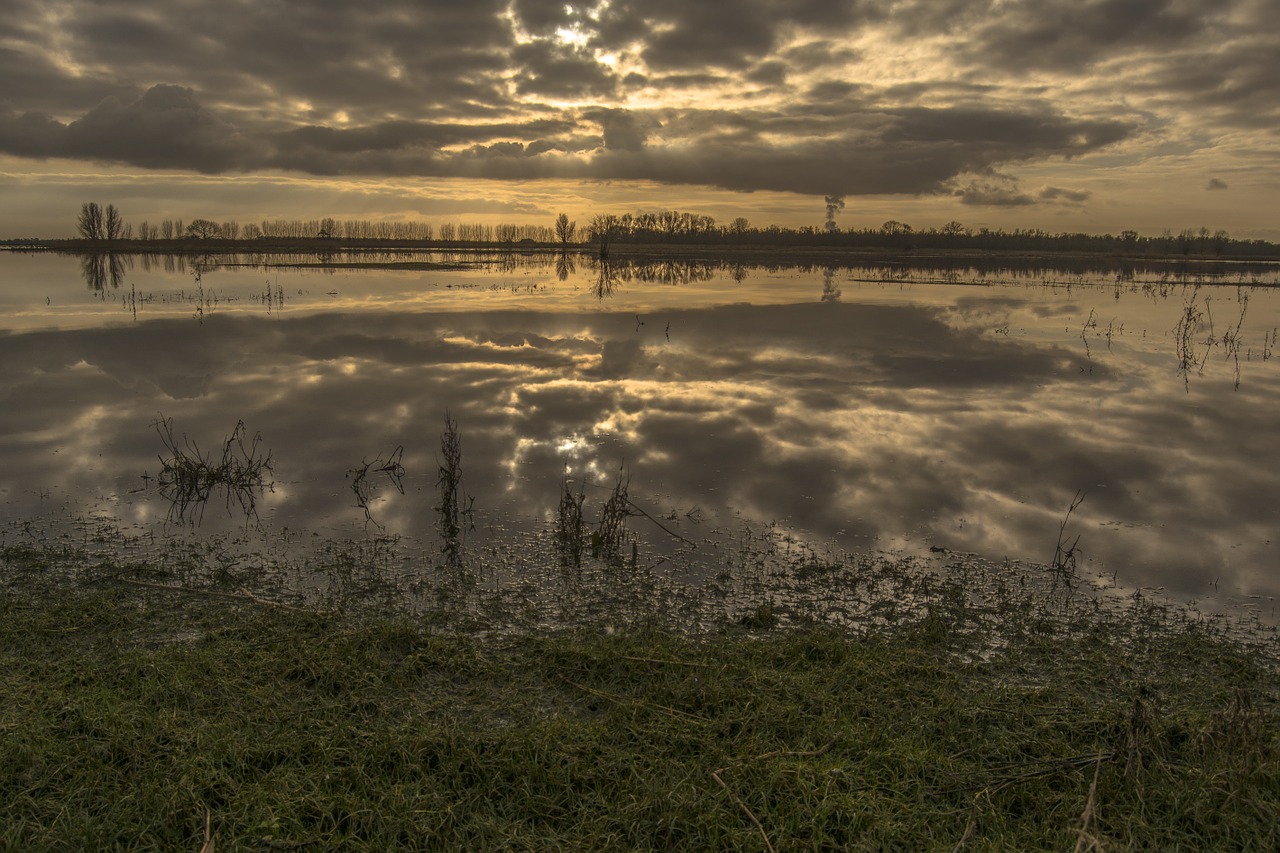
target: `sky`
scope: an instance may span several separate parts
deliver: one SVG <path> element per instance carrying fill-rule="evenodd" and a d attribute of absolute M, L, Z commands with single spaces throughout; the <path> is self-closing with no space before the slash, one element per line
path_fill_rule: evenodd
<path fill-rule="evenodd" d="M 5 0 L 0 32 L 0 237 L 70 237 L 82 202 L 115 203 L 127 221 L 349 218 L 550 225 L 560 211 L 581 222 L 596 214 L 680 209 L 755 225 L 823 226 L 826 196 L 843 196 L 839 228 L 867 228 L 895 218 L 922 230 L 956 220 L 970 227 L 1151 234 L 1204 227 L 1248 239 L 1280 239 L 1280 0 L 450 0 Z"/>

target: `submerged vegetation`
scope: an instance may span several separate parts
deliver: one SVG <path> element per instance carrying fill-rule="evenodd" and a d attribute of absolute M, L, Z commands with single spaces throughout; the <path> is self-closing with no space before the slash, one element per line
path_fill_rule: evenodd
<path fill-rule="evenodd" d="M 443 549 L 455 562 L 461 553 L 461 536 L 464 531 L 463 523 L 472 524 L 475 497 L 466 493 L 462 488 L 462 452 L 461 435 L 457 422 L 446 409 L 444 417 L 444 427 L 440 436 L 440 454 L 437 460 L 439 504 L 436 508 L 438 516 L 438 529 L 444 544 Z"/>
<path fill-rule="evenodd" d="M 223 495 L 228 513 L 236 506 L 248 520 L 256 518 L 257 501 L 272 485 L 273 462 L 271 452 L 261 450 L 261 434 L 255 434 L 249 439 L 244 421 L 239 421 L 230 435 L 224 439 L 220 456 L 201 450 L 197 442 L 185 437 L 180 443 L 174 433 L 173 420 L 162 416 L 153 425 L 167 452 L 159 457 L 160 469 L 156 479 L 158 493 L 169 503 L 169 520 L 198 525 L 210 499 L 219 492 Z"/>
<path fill-rule="evenodd" d="M 380 453 L 371 461 L 367 459 L 362 460 L 361 466 L 348 470 L 347 475 L 356 500 L 356 506 L 364 512 L 366 524 L 373 523 L 381 529 L 381 525 L 374 519 L 370 505 L 376 498 L 380 488 L 379 480 L 386 479 L 400 494 L 404 494 L 404 478 L 407 472 L 401 462 L 404 450 L 403 445 L 398 445 L 384 458 Z"/>

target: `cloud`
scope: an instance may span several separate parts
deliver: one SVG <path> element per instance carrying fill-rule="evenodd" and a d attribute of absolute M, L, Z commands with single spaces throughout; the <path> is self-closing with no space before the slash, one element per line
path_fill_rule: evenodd
<path fill-rule="evenodd" d="M 107 98 L 132 99 L 138 96 L 140 88 L 125 81 L 91 73 L 71 76 L 47 56 L 0 46 L 0 78 L 5 81 L 4 90 L 0 95 L 0 103 L 20 104 L 25 112 L 49 113 L 66 110 L 83 112 Z"/>
<path fill-rule="evenodd" d="M 624 180 L 825 195 L 942 193 L 972 204 L 1082 203 L 1081 191 L 1051 186 L 1031 195 L 981 179 L 992 171 L 1094 154 L 1122 142 L 1131 161 L 1158 154 L 1149 139 L 1194 151 L 1229 127 L 1251 131 L 1239 144 L 1271 162 L 1280 118 L 1273 82 L 1280 77 L 1280 12 L 1260 0 L 1058 0 L 975 3 L 958 0 L 790 0 L 728 0 L 715 4 L 670 0 L 473 0 L 462 4 L 383 0 L 361 6 L 288 0 L 235 7 L 203 2 L 147 10 L 125 0 L 14 0 L 0 25 L 0 153 L 29 158 L 55 157 L 216 174 L 282 170 L 306 174 L 519 179 Z"/>
<path fill-rule="evenodd" d="M 606 66 L 599 63 L 590 52 L 583 49 L 543 42 L 517 46 L 511 53 L 518 69 L 514 79 L 518 93 L 558 98 L 607 98 L 613 95 L 619 86 L 617 76 Z"/>
<path fill-rule="evenodd" d="M 311 125 L 279 132 L 250 120 L 243 129 L 202 106 L 190 89 L 162 84 L 128 105 L 110 98 L 68 125 L 37 114 L 0 116 L 0 150 L 26 156 L 73 156 L 150 168 L 177 167 L 212 173 L 274 168 L 319 175 L 336 174 L 511 179 L 576 178 L 704 185 L 739 191 L 776 190 L 810 194 L 925 193 L 942 191 L 958 174 L 1040 157 L 1070 156 L 1104 147 L 1126 136 L 1130 129 L 1117 122 L 1077 121 L 1042 110 L 922 109 L 872 109 L 861 103 L 828 115 L 794 103 L 785 109 L 729 112 L 702 110 L 652 112 L 615 109 L 566 110 L 532 121 L 465 124 L 395 121 L 347 129 Z"/>
<path fill-rule="evenodd" d="M 984 177 L 972 179 L 969 183 L 956 189 L 953 194 L 960 199 L 961 203 L 968 205 L 1005 207 L 1022 206 L 1035 204 L 1035 199 L 1020 190 L 1016 179 L 1008 175 L 993 174 Z"/>
<path fill-rule="evenodd" d="M 254 165 L 250 140 L 229 122 L 200 106 L 189 88 L 159 84 L 128 104 L 110 96 L 76 120 L 65 125 L 41 113 L 0 116 L 0 150 L 31 157 L 61 156 L 108 162 L 120 162 L 150 168 L 178 167 L 206 173 L 220 173 Z"/>
<path fill-rule="evenodd" d="M 1165 50 L 1200 34 L 1221 16 L 1221 4 L 1202 0 L 1175 3 L 1170 0 L 1046 0 L 1042 2 L 1018 2 L 995 4 L 988 10 L 967 13 L 960 20 L 972 27 L 957 47 L 971 61 L 982 66 L 1024 71 L 1037 69 L 1078 70 L 1112 54 L 1119 45 L 1128 51 L 1151 49 Z M 924 4 L 916 4 L 916 16 L 926 11 Z M 919 27 L 918 16 L 912 20 Z"/>
<path fill-rule="evenodd" d="M 789 32 L 846 29 L 860 21 L 871 21 L 880 15 L 871 4 L 856 2 L 829 2 L 818 0 L 777 3 L 766 0 L 731 0 L 719 3 L 692 3 L 685 0 L 619 0 L 603 5 L 598 20 L 592 20 L 592 46 L 621 51 L 636 43 L 641 44 L 639 55 L 650 68 L 659 71 L 685 70 L 708 67 L 743 70 L 771 54 Z"/>
<path fill-rule="evenodd" d="M 1214 177 L 1209 179 L 1205 187 L 1206 190 L 1215 191 L 1225 190 L 1228 189 L 1228 184 L 1224 181 L 1216 177 Z"/>
<path fill-rule="evenodd" d="M 1070 204 L 1084 204 L 1092 195 L 1091 191 L 1073 190 L 1050 186 L 1046 186 L 1037 193 L 1037 200 L 1048 202 L 1060 202 Z"/>
<path fill-rule="evenodd" d="M 656 121 L 631 111 L 619 109 L 586 110 L 581 117 L 597 124 L 602 128 L 604 148 L 609 151 L 638 151 L 643 148 L 650 133 L 656 126 Z"/>

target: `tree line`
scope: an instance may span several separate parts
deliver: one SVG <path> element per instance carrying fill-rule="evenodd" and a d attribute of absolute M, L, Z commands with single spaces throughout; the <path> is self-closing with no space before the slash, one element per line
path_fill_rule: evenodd
<path fill-rule="evenodd" d="M 721 244 L 798 247 L 831 247 L 861 249 L 981 250 L 1118 253 L 1176 255 L 1250 256 L 1275 255 L 1280 246 L 1264 240 L 1233 240 L 1225 230 L 1184 229 L 1176 234 L 1167 229 L 1160 236 L 1144 236 L 1130 229 L 1117 234 L 1091 234 L 1080 232 L 1050 232 L 1040 229 L 973 229 L 953 220 L 938 228 L 916 229 L 907 223 L 891 218 L 878 227 L 838 229 L 829 217 L 825 227 L 805 226 L 794 228 L 772 225 L 757 227 L 741 216 L 722 226 L 710 217 L 676 211 L 652 213 L 594 216 L 585 230 L 588 241 L 599 244 L 604 252 L 612 243 Z"/>
<path fill-rule="evenodd" d="M 242 224 L 236 221 L 165 219 L 155 223 L 142 221 L 135 230 L 114 205 L 83 204 L 76 224 L 80 239 L 157 241 L 186 240 L 338 240 L 360 242 L 456 243 L 594 245 L 605 255 L 612 244 L 707 244 L 868 249 L 983 250 L 1221 256 L 1245 257 L 1277 254 L 1280 247 L 1264 240 L 1233 240 L 1225 230 L 1184 229 L 1176 234 L 1167 229 L 1160 236 L 1144 236 L 1130 229 L 1117 234 L 1053 233 L 1038 229 L 973 229 L 953 220 L 938 228 L 916 229 L 909 224 L 891 218 L 878 227 L 840 229 L 835 226 L 829 199 L 825 226 L 755 226 L 742 216 L 722 225 L 709 216 L 678 210 L 617 214 L 595 214 L 582 229 L 561 212 L 552 225 L 453 223 L 324 218 L 267 220 Z"/>
<path fill-rule="evenodd" d="M 338 220 L 330 217 L 315 219 L 277 219 L 243 224 L 235 220 L 215 221 L 203 217 L 185 221 L 180 218 L 167 218 L 156 222 L 142 221 L 135 230 L 132 225 L 124 222 L 118 209 L 110 204 L 104 208 L 91 201 L 83 205 L 77 221 L 77 235 L 83 240 L 256 240 L 263 239 L 428 242 L 435 241 L 458 242 L 516 243 L 524 241 L 548 244 L 555 239 L 553 227 L 548 225 L 510 224 L 444 223 L 436 227 L 432 223 L 417 221 Z"/>

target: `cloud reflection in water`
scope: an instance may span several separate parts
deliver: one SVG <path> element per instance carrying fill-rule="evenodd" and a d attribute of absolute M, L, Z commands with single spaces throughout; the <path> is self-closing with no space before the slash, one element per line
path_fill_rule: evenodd
<path fill-rule="evenodd" d="M 931 284 L 891 290 L 840 280 L 841 301 L 823 301 L 820 270 L 802 295 L 774 305 L 736 304 L 683 291 L 642 312 L 621 293 L 616 302 L 583 301 L 576 310 L 517 310 L 473 294 L 475 311 L 371 310 L 265 315 L 235 312 L 81 329 L 19 331 L 0 337 L 0 392 L 4 399 L 2 488 L 11 518 L 47 512 L 46 490 L 71 505 L 105 504 L 139 524 L 165 516 L 138 488 L 140 473 L 157 468 L 153 423 L 161 413 L 202 445 L 214 445 L 241 419 L 272 448 L 279 486 L 258 508 L 273 524 L 324 531 L 357 532 L 364 518 L 343 478 L 350 468 L 402 444 L 405 494 L 382 493 L 370 508 L 387 531 L 430 537 L 439 426 L 447 409 L 461 426 L 465 477 L 479 509 L 500 526 L 542 523 L 555 508 L 565 472 L 606 488 L 624 462 L 632 476 L 631 494 L 658 514 L 701 508 L 711 527 L 732 527 L 736 516 L 785 524 L 811 538 L 857 548 L 936 545 L 1001 558 L 1048 561 L 1061 518 L 1077 489 L 1089 494 L 1073 519 L 1089 566 L 1127 583 L 1164 586 L 1181 597 L 1201 596 L 1211 581 L 1270 596 L 1280 591 L 1274 571 L 1280 453 L 1273 445 L 1278 360 L 1254 359 L 1238 392 L 1220 364 L 1185 387 L 1174 368 L 1169 332 L 1181 307 L 1178 298 L 1115 297 L 1104 289 L 957 288 Z M 1125 332 L 1085 348 L 1080 328 L 1091 311 Z M 1249 308 L 1256 328 L 1276 322 L 1280 302 L 1265 292 Z M 1225 288 L 1214 295 L 1222 312 L 1231 295 Z"/>

